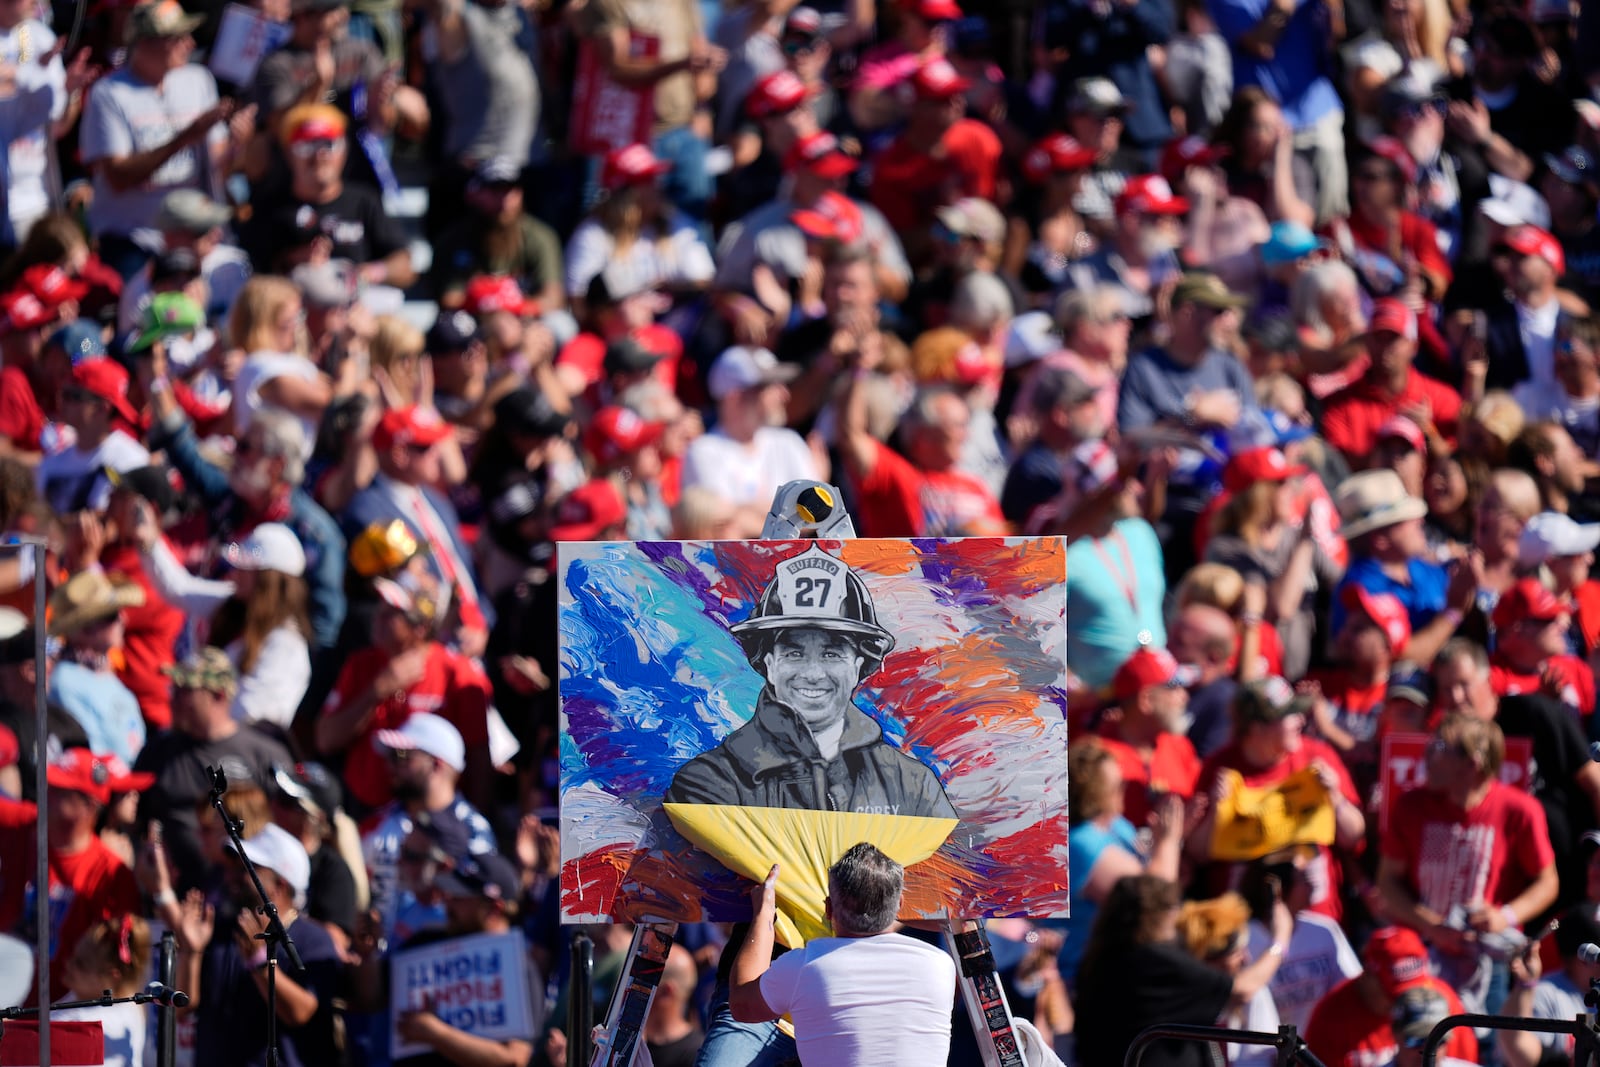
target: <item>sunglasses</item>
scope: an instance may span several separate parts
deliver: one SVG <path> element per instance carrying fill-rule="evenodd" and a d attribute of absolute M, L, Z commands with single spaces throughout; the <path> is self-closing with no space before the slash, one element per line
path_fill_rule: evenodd
<path fill-rule="evenodd" d="M 783 41 L 781 45 L 782 50 L 785 55 L 791 57 L 811 54 L 816 50 L 820 42 L 816 39 L 808 39 L 804 38 L 796 39 L 791 38 Z"/>
<path fill-rule="evenodd" d="M 311 159 L 321 152 L 333 152 L 340 142 L 332 139 L 314 139 L 293 144 L 291 150 L 294 157 L 302 159 Z"/>
<path fill-rule="evenodd" d="M 1408 104 L 1400 108 L 1397 113 L 1399 117 L 1415 121 L 1423 117 L 1430 112 L 1443 116 L 1448 112 L 1448 101 L 1441 97 L 1436 97 L 1424 101 Z"/>

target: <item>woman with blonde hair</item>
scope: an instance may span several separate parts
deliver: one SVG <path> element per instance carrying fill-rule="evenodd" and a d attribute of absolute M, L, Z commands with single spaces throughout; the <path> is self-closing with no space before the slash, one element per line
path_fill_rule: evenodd
<path fill-rule="evenodd" d="M 1241 974 L 1249 963 L 1250 908 L 1239 894 L 1231 892 L 1212 900 L 1185 902 L 1180 909 L 1177 923 L 1179 940 L 1188 953 L 1203 964 L 1232 978 Z M 1279 1015 L 1268 983 L 1263 983 L 1247 998 L 1233 1002 L 1216 1023 L 1229 1028 L 1275 1033 L 1279 1025 Z M 1269 1067 L 1276 1062 L 1276 1050 L 1270 1046 L 1228 1045 L 1227 1062 L 1233 1067 Z M 1280 955 L 1286 945 L 1279 941 L 1275 945 Z"/>
<path fill-rule="evenodd" d="M 672 165 L 656 158 L 647 145 L 634 144 L 608 154 L 602 168 L 601 182 L 606 194 L 589 216 L 576 227 L 565 250 L 568 295 L 580 312 L 592 282 L 603 273 L 608 286 L 624 286 L 629 293 L 659 288 L 675 291 L 700 291 L 708 285 L 716 272 L 711 253 L 693 222 L 661 195 L 657 181 Z"/>
<path fill-rule="evenodd" d="M 1522 534 L 1530 520 L 1541 511 L 1541 499 L 1537 485 L 1531 476 L 1520 470 L 1501 468 L 1492 471 L 1487 487 L 1478 503 L 1473 544 L 1482 554 L 1484 570 L 1483 584 L 1478 591 L 1478 605 L 1486 615 L 1491 615 L 1499 598 L 1519 577 L 1519 546 Z"/>
<path fill-rule="evenodd" d="M 268 407 L 287 411 L 302 422 L 308 444 L 315 441 L 322 414 L 335 397 L 334 383 L 308 358 L 304 307 L 299 289 L 286 278 L 258 274 L 244 285 L 231 311 L 228 327 L 228 344 L 245 357 L 232 388 L 235 437 L 242 437 L 258 411 Z"/>
<path fill-rule="evenodd" d="M 432 358 L 425 353 L 425 337 L 417 328 L 399 316 L 385 315 L 374 319 L 375 331 L 369 346 L 372 379 L 384 407 L 390 409 L 415 406 L 436 411 Z M 439 482 L 434 486 L 444 492 L 463 482 L 467 475 L 467 466 L 457 434 L 451 434 L 439 443 Z M 367 481 L 376 470 L 376 458 L 368 455 L 367 461 L 358 465 L 357 485 Z M 371 451 L 368 442 L 364 439 L 363 451 Z"/>
<path fill-rule="evenodd" d="M 1493 469 L 1504 465 L 1509 445 L 1524 431 L 1527 421 L 1524 411 L 1510 393 L 1503 390 L 1491 390 L 1478 402 L 1462 413 L 1458 430 L 1458 454 L 1480 458 Z"/>
<path fill-rule="evenodd" d="M 245 540 L 224 545 L 221 557 L 232 567 L 230 580 L 208 580 L 187 572 L 166 542 L 148 504 L 141 502 L 134 523 L 133 537 L 140 548 L 145 572 L 162 597 L 190 617 L 191 639 L 196 645 L 211 644 L 222 649 L 236 668 L 239 682 L 231 705 L 234 719 L 289 730 L 310 681 L 308 593 L 305 581 L 306 553 L 290 528 L 278 523 L 262 523 Z"/>

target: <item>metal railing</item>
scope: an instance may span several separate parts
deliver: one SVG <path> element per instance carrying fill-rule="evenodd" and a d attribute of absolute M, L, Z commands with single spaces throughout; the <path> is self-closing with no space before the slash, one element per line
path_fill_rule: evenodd
<path fill-rule="evenodd" d="M 1449 1016 L 1441 1020 L 1430 1033 L 1423 1051 L 1423 1067 L 1434 1067 L 1439 1050 L 1451 1031 L 1463 1027 L 1501 1031 L 1564 1034 L 1573 1036 L 1576 1042 L 1572 1061 L 1575 1067 L 1600 1064 L 1600 1034 L 1589 1015 L 1577 1015 L 1571 1020 L 1542 1019 L 1523 1017 L 1464 1013 Z"/>
<path fill-rule="evenodd" d="M 1157 1040 L 1191 1040 L 1221 1045 L 1236 1044 L 1276 1047 L 1278 1067 L 1290 1067 L 1296 1063 L 1309 1067 L 1325 1067 L 1299 1036 L 1296 1027 L 1290 1024 L 1281 1025 L 1276 1033 L 1237 1030 L 1216 1026 L 1159 1024 L 1142 1030 L 1135 1038 L 1124 1057 L 1124 1067 L 1140 1067 L 1145 1050 Z"/>

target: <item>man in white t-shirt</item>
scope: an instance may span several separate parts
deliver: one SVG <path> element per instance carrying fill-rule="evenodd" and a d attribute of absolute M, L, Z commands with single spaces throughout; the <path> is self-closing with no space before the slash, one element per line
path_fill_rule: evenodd
<path fill-rule="evenodd" d="M 799 365 L 780 363 L 771 351 L 740 345 L 724 351 L 712 365 L 707 380 L 708 391 L 717 404 L 717 420 L 713 429 L 691 443 L 684 458 L 682 487 L 705 486 L 738 507 L 740 537 L 758 537 L 777 488 L 794 479 L 822 479 L 816 459 L 803 438 L 785 426 L 788 397 L 787 384 L 799 374 Z"/>
<path fill-rule="evenodd" d="M 731 967 L 730 1010 L 737 1022 L 764 1022 L 788 1015 L 793 1021 L 801 1067 L 876 1067 L 883 1064 L 940 1064 L 948 1058 L 957 972 L 948 954 L 893 931 L 903 892 L 904 868 L 867 842 L 853 845 L 829 870 L 825 913 L 837 936 L 815 940 L 772 960 L 775 931 L 777 865 L 753 895 L 755 914 L 749 935 Z"/>
<path fill-rule="evenodd" d="M 74 434 L 73 442 L 43 457 L 36 471 L 37 489 L 57 514 L 66 514 L 88 508 L 102 512 L 110 499 L 111 487 L 104 472 L 108 467 L 121 473 L 149 465 L 149 452 L 124 429 L 138 426 L 138 417 L 128 400 L 128 373 L 121 365 L 105 357 L 85 359 L 73 367 L 71 379 L 62 391 L 61 420 Z"/>

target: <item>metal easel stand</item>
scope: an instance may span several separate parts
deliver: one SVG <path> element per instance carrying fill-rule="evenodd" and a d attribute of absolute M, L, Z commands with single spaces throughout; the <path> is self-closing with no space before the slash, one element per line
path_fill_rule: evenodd
<path fill-rule="evenodd" d="M 1282 1024 L 1276 1033 L 1235 1030 L 1218 1026 L 1159 1024 L 1140 1031 L 1125 1054 L 1124 1067 L 1139 1067 L 1147 1048 L 1156 1041 L 1169 1039 L 1200 1041 L 1223 1046 L 1230 1044 L 1272 1046 L 1276 1047 L 1278 1067 L 1289 1067 L 1297 1063 L 1307 1067 L 1326 1067 L 1306 1045 L 1292 1024 Z M 1432 1067 L 1432 1060 L 1425 1055 L 1425 1065 Z M 1440 1036 L 1437 1029 L 1430 1041 Z M 1454 1018 L 1477 1018 L 1462 1016 Z"/>
<path fill-rule="evenodd" d="M 591 1067 L 629 1067 L 677 930 L 677 923 L 637 925 L 623 968 L 623 977 L 611 999 L 604 1026 L 594 1028 Z M 945 927 L 949 950 L 958 966 L 961 990 L 986 1067 L 1025 1067 L 986 933 L 981 924 L 947 919 Z M 841 504 L 842 495 L 837 487 L 813 480 L 796 480 L 779 487 L 761 533 L 763 540 L 806 539 L 854 539 L 857 535 L 851 518 Z M 569 1054 L 569 1065 L 586 1062 Z"/>
<path fill-rule="evenodd" d="M 1448 1016 L 1440 1021 L 1430 1033 L 1423 1051 L 1423 1067 L 1434 1067 L 1439 1051 L 1450 1031 L 1461 1027 L 1534 1033 L 1568 1034 L 1575 1039 L 1572 1062 L 1575 1067 L 1600 1067 L 1600 1031 L 1593 1017 L 1586 1014 L 1578 1014 L 1571 1020 L 1561 1020 L 1467 1013 Z M 1598 992 L 1592 982 L 1590 991 L 1584 1000 L 1592 1006 Z"/>

